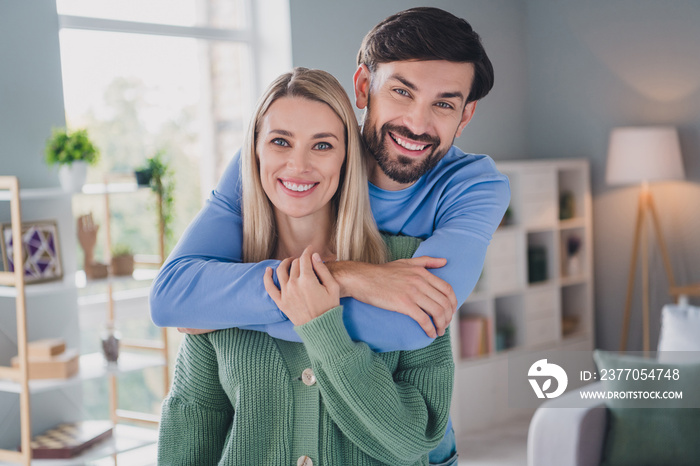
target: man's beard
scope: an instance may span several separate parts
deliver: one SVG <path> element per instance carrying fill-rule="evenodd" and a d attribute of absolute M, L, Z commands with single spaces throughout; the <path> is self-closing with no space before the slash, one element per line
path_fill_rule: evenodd
<path fill-rule="evenodd" d="M 386 123 L 382 126 L 379 132 L 375 130 L 375 126 L 368 106 L 362 129 L 363 138 L 368 150 L 373 156 L 382 170 L 391 180 L 403 184 L 415 183 L 422 176 L 437 165 L 447 151 L 447 148 L 440 150 L 440 137 L 425 134 L 417 136 L 405 127 L 393 125 Z M 431 144 L 431 152 L 423 159 L 412 158 L 398 153 L 396 157 L 392 159 L 387 148 L 387 138 L 391 138 L 389 132 L 401 137 L 407 138 L 419 143 Z"/>

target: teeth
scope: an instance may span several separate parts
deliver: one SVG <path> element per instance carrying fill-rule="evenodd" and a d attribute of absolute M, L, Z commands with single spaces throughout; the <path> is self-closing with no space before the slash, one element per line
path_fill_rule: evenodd
<path fill-rule="evenodd" d="M 397 136 L 393 135 L 394 140 L 401 146 L 409 150 L 416 151 L 423 150 L 428 145 L 419 145 L 410 143 Z"/>
<path fill-rule="evenodd" d="M 308 190 L 315 186 L 315 183 L 309 184 L 297 184 L 285 181 L 282 181 L 282 184 L 288 189 L 298 192 L 303 192 Z"/>

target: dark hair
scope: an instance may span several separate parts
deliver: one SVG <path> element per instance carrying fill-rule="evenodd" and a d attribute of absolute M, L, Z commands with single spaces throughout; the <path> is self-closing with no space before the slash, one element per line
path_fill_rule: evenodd
<path fill-rule="evenodd" d="M 441 9 L 430 7 L 418 7 L 402 11 L 387 18 L 375 26 L 364 38 L 357 57 L 358 65 L 364 64 L 374 73 L 378 64 L 406 60 L 445 60 L 453 62 L 467 62 L 474 64 L 475 74 L 468 98 L 469 102 L 481 99 L 491 90 L 494 80 L 493 66 L 484 49 L 479 36 L 467 21 Z"/>

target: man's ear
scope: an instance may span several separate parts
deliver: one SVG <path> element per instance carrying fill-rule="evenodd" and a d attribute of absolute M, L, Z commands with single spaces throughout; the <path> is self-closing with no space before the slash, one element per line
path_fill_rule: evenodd
<path fill-rule="evenodd" d="M 455 137 L 459 137 L 464 129 L 472 118 L 476 109 L 477 101 L 472 101 L 467 104 L 464 109 L 460 123 L 455 134 Z"/>
<path fill-rule="evenodd" d="M 364 109 L 367 105 L 367 103 L 369 98 L 371 73 L 366 64 L 361 64 L 357 69 L 353 77 L 355 100 L 355 104 L 358 109 Z"/>

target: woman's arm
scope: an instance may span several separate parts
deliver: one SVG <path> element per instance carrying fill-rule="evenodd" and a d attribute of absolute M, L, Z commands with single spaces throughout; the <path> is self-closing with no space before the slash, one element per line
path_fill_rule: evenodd
<path fill-rule="evenodd" d="M 364 452 L 382 462 L 392 464 L 408 464 L 416 462 L 436 446 L 444 436 L 449 414 L 454 373 L 454 368 L 448 331 L 424 349 L 402 353 L 396 371 L 392 373 L 382 358 L 362 343 L 355 343 L 349 338 L 342 321 L 342 308 L 337 307 L 296 328 L 304 341 L 325 405 L 334 421 L 345 435 Z"/>
<path fill-rule="evenodd" d="M 233 409 L 219 381 L 217 360 L 215 352 L 207 335 L 187 335 L 182 342 L 177 359 L 172 387 L 162 406 L 162 412 L 159 430 L 158 453 L 158 464 L 197 465 L 216 465 L 219 461 L 233 416 Z"/>

